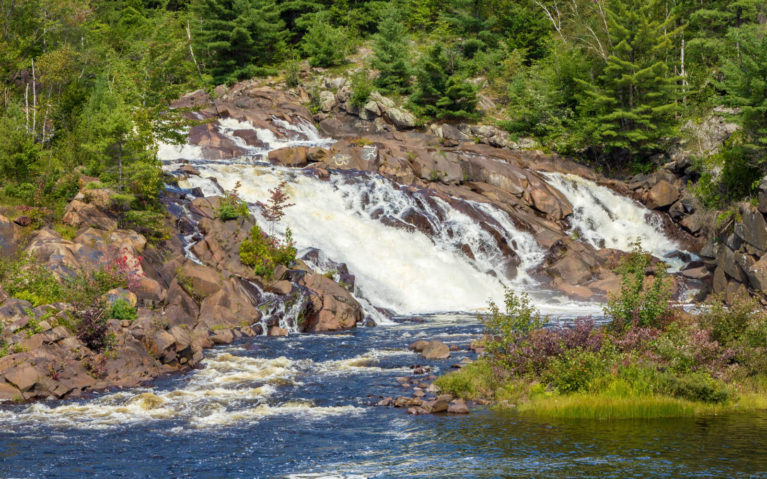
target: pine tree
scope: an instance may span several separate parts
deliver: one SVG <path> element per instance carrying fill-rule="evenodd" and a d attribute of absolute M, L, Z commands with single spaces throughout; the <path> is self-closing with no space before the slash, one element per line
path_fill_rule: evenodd
<path fill-rule="evenodd" d="M 581 111 L 586 133 L 591 145 L 611 154 L 647 154 L 660 149 L 663 140 L 674 134 L 676 124 L 675 113 L 677 109 L 675 101 L 678 92 L 677 79 L 670 74 L 668 62 L 673 56 L 671 37 L 677 32 L 670 31 L 671 17 L 661 20 L 656 17 L 664 11 L 658 1 L 632 0 L 613 0 L 607 10 L 609 38 L 612 48 L 603 71 L 593 82 L 584 83 L 587 96 Z"/>
<path fill-rule="evenodd" d="M 195 39 L 199 49 L 205 54 L 209 73 L 217 83 L 235 80 L 259 73 L 258 67 L 276 61 L 284 50 L 284 40 L 286 33 L 274 0 L 194 0 L 191 7 L 198 20 Z"/>
<path fill-rule="evenodd" d="M 348 38 L 343 28 L 331 26 L 325 19 L 323 15 L 316 15 L 314 21 L 304 37 L 301 44 L 303 51 L 309 58 L 310 65 L 318 67 L 328 67 L 342 63 L 345 59 L 348 48 Z"/>
<path fill-rule="evenodd" d="M 411 97 L 411 102 L 416 110 L 425 115 L 437 118 L 469 118 L 473 116 L 477 103 L 477 96 L 476 89 L 462 78 L 455 69 L 456 55 L 452 51 L 446 52 L 440 43 L 436 43 L 419 63 L 417 75 L 416 91 Z"/>
<path fill-rule="evenodd" d="M 379 70 L 379 75 L 375 82 L 377 86 L 385 92 L 404 92 L 409 89 L 410 79 L 410 67 L 408 63 L 408 56 L 407 35 L 404 27 L 399 20 L 396 10 L 389 9 L 379 25 L 379 32 L 375 37 L 373 49 L 375 55 L 372 62 L 372 67 Z"/>

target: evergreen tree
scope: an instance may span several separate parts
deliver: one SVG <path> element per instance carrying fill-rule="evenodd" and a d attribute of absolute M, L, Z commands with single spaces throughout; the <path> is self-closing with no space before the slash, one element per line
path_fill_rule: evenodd
<path fill-rule="evenodd" d="M 678 92 L 677 79 L 670 74 L 667 62 L 673 53 L 671 37 L 676 33 L 670 30 L 671 17 L 661 20 L 656 17 L 664 10 L 657 0 L 612 0 L 607 11 L 609 38 L 612 48 L 603 71 L 594 81 L 584 84 L 586 92 L 581 118 L 591 145 L 608 153 L 629 154 L 645 154 L 660 149 L 662 141 L 674 134 L 676 123 L 675 114 L 677 107 L 675 100 Z"/>
<path fill-rule="evenodd" d="M 194 0 L 191 7 L 198 20 L 195 39 L 199 49 L 205 54 L 209 73 L 217 83 L 235 80 L 261 73 L 259 68 L 279 59 L 279 54 L 284 51 L 284 24 L 281 20 L 274 0 Z"/>
<path fill-rule="evenodd" d="M 417 75 L 416 91 L 411 97 L 411 102 L 416 110 L 425 115 L 437 118 L 472 118 L 477 104 L 477 96 L 476 89 L 459 75 L 455 70 L 456 54 L 451 50 L 447 53 L 440 43 L 436 43 L 419 63 Z"/>
<path fill-rule="evenodd" d="M 379 75 L 376 81 L 376 85 L 385 92 L 404 92 L 409 89 L 410 79 L 410 67 L 408 63 L 409 52 L 407 42 L 407 36 L 404 26 L 400 23 L 396 10 L 390 9 L 379 25 L 379 33 L 375 36 L 373 49 L 375 54 L 371 66 L 379 71 Z"/>
<path fill-rule="evenodd" d="M 723 66 L 724 79 L 723 86 L 727 93 L 727 99 L 730 104 L 741 109 L 739 117 L 748 141 L 755 148 L 767 148 L 767 29 L 762 26 L 750 25 L 732 30 L 729 37 L 733 44 L 738 45 L 738 56 L 727 60 Z"/>
<path fill-rule="evenodd" d="M 321 15 L 318 15 L 302 40 L 302 47 L 304 52 L 309 58 L 310 65 L 320 67 L 328 67 L 340 64 L 345 60 L 349 41 L 346 33 L 343 28 L 331 26 Z"/>

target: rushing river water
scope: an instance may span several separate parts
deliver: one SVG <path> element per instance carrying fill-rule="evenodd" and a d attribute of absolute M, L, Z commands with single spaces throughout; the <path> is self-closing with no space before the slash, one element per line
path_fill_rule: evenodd
<path fill-rule="evenodd" d="M 467 416 L 408 416 L 405 410 L 373 406 L 379 397 L 406 394 L 395 378 L 410 374 L 412 364 L 431 365 L 436 372 L 445 371 L 469 352 L 458 352 L 446 361 L 425 362 L 405 347 L 418 338 L 436 338 L 465 347 L 480 327 L 471 317 L 444 315 L 426 317 L 424 323 L 407 322 L 386 327 L 364 328 L 338 335 L 294 335 L 283 339 L 260 337 L 210 351 L 202 369 L 159 381 L 146 389 L 104 393 L 86 400 L 13 406 L 0 412 L 0 477 L 71 478 L 94 477 L 388 478 L 539 477 L 767 477 L 767 415 L 643 421 L 567 421 L 543 420 L 480 409 Z"/>
<path fill-rule="evenodd" d="M 319 248 L 325 258 L 345 263 L 356 277 L 355 292 L 371 314 L 374 306 L 402 314 L 392 322 L 376 315 L 381 326 L 336 334 L 249 338 L 208 352 L 200 368 L 181 375 L 161 379 L 143 388 L 105 392 L 77 400 L 0 407 L 0 477 L 69 478 L 96 477 L 386 478 L 509 477 L 767 477 L 767 415 L 648 421 L 550 421 L 478 408 L 467 416 L 409 416 L 405 410 L 374 406 L 382 397 L 408 395 L 396 377 L 413 375 L 413 366 L 429 366 L 438 375 L 472 354 L 465 347 L 482 332 L 474 314 L 425 314 L 434 311 L 477 310 L 491 298 L 502 301 L 504 287 L 530 291 L 536 305 L 558 322 L 601 312 L 600 305 L 572 302 L 542 291 L 528 272 L 543 260 L 544 254 L 531 235 L 517 230 L 506 214 L 486 204 L 467 204 L 495 226 L 491 236 L 467 215 L 443 201 L 420 197 L 372 174 L 334 173 L 324 182 L 302 172 L 262 164 L 268 150 L 291 145 L 328 145 L 308 123 L 294 126 L 275 120 L 288 136 L 279 139 L 268 130 L 255 131 L 266 146 L 235 162 L 203 161 L 198 147 L 161 147 L 161 157 L 170 171 L 178 167 L 177 159 L 191 160 L 202 174 L 181 185 L 215 195 L 240 183 L 239 194 L 253 205 L 266 200 L 270 189 L 285 179 L 293 203 L 277 233 L 291 227 L 299 249 Z M 574 204 L 573 233 L 594 246 L 628 249 L 636 236 L 658 257 L 677 251 L 648 210 L 586 180 L 554 174 L 546 176 Z M 426 361 L 406 348 L 417 339 L 439 339 L 462 348 L 446 361 Z M 520 258 L 512 276 L 492 236 L 501 235 Z M 407 222 L 415 210 L 429 224 L 430 236 L 416 229 L 391 228 L 386 222 Z M 234 120 L 221 120 L 219 128 L 223 134 L 254 127 Z"/>

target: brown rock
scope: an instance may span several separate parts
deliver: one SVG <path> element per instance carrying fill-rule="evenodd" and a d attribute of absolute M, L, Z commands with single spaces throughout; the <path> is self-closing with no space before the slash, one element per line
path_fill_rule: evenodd
<path fill-rule="evenodd" d="M 592 276 L 591 268 L 577 253 L 570 251 L 566 255 L 548 268 L 548 272 L 554 276 L 561 278 L 563 282 L 572 285 L 580 285 L 586 283 Z"/>
<path fill-rule="evenodd" d="M 647 197 L 646 201 L 648 208 L 657 209 L 666 207 L 678 200 L 680 196 L 680 189 L 665 180 L 659 180 L 647 193 Z"/>
<path fill-rule="evenodd" d="M 251 296 L 251 291 L 239 280 L 233 278 L 224 282 L 220 290 L 203 300 L 200 308 L 199 323 L 211 329 L 222 327 L 230 328 L 248 326 L 259 321 L 262 314 L 257 310 L 255 298 Z"/>
<path fill-rule="evenodd" d="M 426 359 L 446 359 L 450 357 L 450 350 L 448 346 L 444 343 L 437 340 L 428 342 L 421 352 L 421 355 Z"/>
<path fill-rule="evenodd" d="M 427 345 L 428 345 L 428 341 L 422 340 L 417 340 L 409 345 L 408 348 L 410 350 L 418 353 L 422 352 Z"/>
<path fill-rule="evenodd" d="M 20 392 L 25 392 L 33 387 L 39 381 L 39 373 L 34 367 L 26 363 L 23 363 L 10 369 L 4 373 L 6 381 L 16 387 Z"/>
<path fill-rule="evenodd" d="M 750 207 L 742 207 L 741 212 L 742 222 L 735 224 L 734 230 L 737 235 L 745 241 L 753 246 L 762 252 L 767 251 L 767 223 L 763 215 L 757 209 Z"/>
<path fill-rule="evenodd" d="M 292 289 L 292 282 L 285 280 L 276 281 L 268 285 L 266 289 L 268 291 L 280 295 L 287 295 L 291 293 Z"/>
<path fill-rule="evenodd" d="M 230 344 L 234 339 L 234 335 L 231 329 L 223 329 L 221 330 L 217 330 L 211 337 L 212 343 L 220 345 L 226 344 Z"/>
<path fill-rule="evenodd" d="M 307 154 L 307 148 L 302 146 L 298 147 L 291 147 L 270 151 L 268 157 L 270 163 L 290 167 L 302 167 L 308 165 Z"/>
<path fill-rule="evenodd" d="M 269 327 L 268 335 L 271 336 L 286 336 L 290 335 L 288 330 L 281 327 L 275 325 L 270 328 Z"/>
<path fill-rule="evenodd" d="M 469 409 L 464 399 L 455 399 L 450 402 L 448 407 L 447 412 L 451 414 L 469 414 Z"/>
<path fill-rule="evenodd" d="M 363 309 L 347 290 L 323 275 L 308 273 L 299 280 L 299 284 L 307 288 L 310 292 L 311 304 L 306 316 L 306 320 L 302 326 L 303 331 L 319 332 L 343 330 L 353 328 L 363 319 Z"/>
<path fill-rule="evenodd" d="M 179 276 L 181 284 L 185 289 L 190 288 L 188 292 L 198 299 L 203 299 L 215 293 L 221 289 L 221 278 L 216 270 L 202 265 L 197 264 L 191 261 L 186 261 L 182 267 Z"/>

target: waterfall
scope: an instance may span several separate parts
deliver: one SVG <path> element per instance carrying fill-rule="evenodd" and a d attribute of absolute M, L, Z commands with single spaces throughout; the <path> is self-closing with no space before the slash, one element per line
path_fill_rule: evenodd
<path fill-rule="evenodd" d="M 553 173 L 544 173 L 549 184 L 564 194 L 573 207 L 570 232 L 581 240 L 597 248 L 610 248 L 628 252 L 632 250 L 634 244 L 638 239 L 646 251 L 668 263 L 673 271 L 677 271 L 685 265 L 684 260 L 671 256 L 683 250 L 679 245 L 664 234 L 661 216 L 629 198 L 617 194 L 608 188 L 576 175 Z"/>

